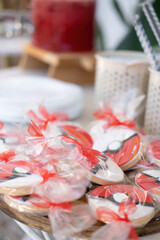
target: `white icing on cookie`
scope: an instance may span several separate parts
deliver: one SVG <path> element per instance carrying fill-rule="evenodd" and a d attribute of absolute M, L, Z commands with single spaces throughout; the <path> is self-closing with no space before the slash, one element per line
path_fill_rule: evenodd
<path fill-rule="evenodd" d="M 160 170 L 146 170 L 141 172 L 144 174 L 146 174 L 150 176 L 158 179 L 159 181 L 160 179 Z"/>
<path fill-rule="evenodd" d="M 98 207 L 105 207 L 110 209 L 116 213 L 118 214 L 119 207 L 120 206 L 115 203 L 109 200 L 105 199 L 101 199 L 97 197 L 97 199 L 95 198 L 90 198 L 88 199 L 90 207 L 92 208 L 94 212 L 95 212 Z M 128 216 L 131 221 L 137 220 L 137 222 L 140 218 L 144 218 L 150 215 L 154 212 L 154 207 L 147 206 L 139 204 L 138 203 L 136 211 Z M 118 196 L 120 196 L 120 197 L 119 201 L 117 198 L 118 194 L 116 197 L 116 198 L 120 203 L 120 199 L 124 199 L 124 197 L 125 196 L 121 195 L 122 193 Z"/>
<path fill-rule="evenodd" d="M 113 182 L 119 182 L 123 181 L 124 177 L 124 173 L 121 169 L 114 161 L 109 158 L 108 158 L 106 162 L 102 161 L 100 161 L 100 164 L 102 168 L 99 169 L 96 174 L 91 173 L 99 178 Z"/>
<path fill-rule="evenodd" d="M 63 131 L 60 130 L 60 126 L 67 125 L 69 125 L 79 127 L 81 128 L 82 127 L 78 124 L 72 123 L 74 122 L 64 121 L 57 121 L 55 122 L 50 122 L 47 124 L 47 128 L 45 132 L 44 131 L 45 136 L 50 137 L 55 137 L 61 135 L 63 135 Z"/>
<path fill-rule="evenodd" d="M 122 144 L 120 143 L 124 141 L 127 139 L 132 136 L 136 133 L 134 130 L 124 127 L 120 126 L 121 127 L 117 126 L 119 127 L 113 127 L 109 128 L 103 136 L 95 141 L 93 145 L 93 149 L 94 149 L 98 150 L 102 152 L 106 151 L 110 145 L 111 143 L 111 147 L 115 149 L 116 146 L 118 151 L 118 147 Z M 119 145 L 118 143 L 119 141 Z"/>
<path fill-rule="evenodd" d="M 99 121 L 95 121 L 97 122 L 92 124 L 95 124 L 92 126 L 90 130 L 90 134 L 93 140 L 94 141 L 95 141 L 102 136 L 105 132 L 106 131 L 103 127 L 106 123 L 106 121 L 102 120 L 97 120 Z"/>
<path fill-rule="evenodd" d="M 7 180 L 8 179 L 4 179 L 0 180 L 0 187 L 18 188 L 22 187 L 33 186 L 40 184 L 43 180 L 43 178 L 41 176 L 33 174 L 29 175 L 26 175 L 23 177 L 20 176 L 16 178 Z M 18 169 L 19 171 L 20 169 L 22 174 L 22 168 Z M 23 168 L 24 172 L 26 171 Z"/>

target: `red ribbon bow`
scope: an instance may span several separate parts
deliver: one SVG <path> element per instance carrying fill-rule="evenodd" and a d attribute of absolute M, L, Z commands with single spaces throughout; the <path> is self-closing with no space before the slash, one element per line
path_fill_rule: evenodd
<path fill-rule="evenodd" d="M 30 202 L 35 206 L 40 208 L 44 208 L 48 209 L 49 208 L 53 209 L 57 208 L 70 211 L 72 208 L 72 204 L 70 202 L 58 203 L 54 203 L 49 201 L 47 197 L 40 197 L 40 196 L 36 194 L 32 194 L 29 199 Z M 31 200 L 34 197 L 38 198 L 43 201 L 40 202 L 35 202 Z"/>
<path fill-rule="evenodd" d="M 116 213 L 110 209 L 105 207 L 101 207 L 97 208 L 96 213 L 97 211 L 97 217 L 100 221 L 108 223 L 118 221 L 120 222 L 123 221 L 130 223 L 131 223 L 131 222 L 128 217 L 128 215 L 134 213 L 136 209 L 136 206 L 130 198 L 127 198 L 129 199 L 123 201 L 120 203 L 118 212 L 119 214 Z M 129 237 L 129 239 L 139 240 L 139 238 L 137 234 L 133 225 L 131 224 L 131 229 Z"/>
<path fill-rule="evenodd" d="M 69 143 L 74 143 L 79 151 L 81 155 L 85 156 L 90 163 L 92 167 L 95 166 L 96 163 L 100 162 L 98 158 L 99 155 L 99 157 L 102 156 L 102 153 L 96 150 L 89 148 L 84 145 L 81 144 L 74 139 L 70 137 L 65 135 L 61 135 L 61 136 L 63 139 L 65 141 Z"/>
<path fill-rule="evenodd" d="M 130 128 L 135 128 L 136 124 L 135 125 L 135 121 L 132 120 L 120 121 L 113 112 L 111 108 L 110 107 L 106 107 L 104 110 L 102 109 L 96 111 L 93 115 L 98 119 L 103 120 L 107 122 L 103 127 L 104 129 L 108 129 L 109 127 L 122 125 Z"/>
<path fill-rule="evenodd" d="M 28 115 L 32 121 L 33 121 L 41 128 L 39 129 L 45 130 L 46 130 L 46 129 L 48 122 L 61 121 L 67 121 L 69 118 L 67 114 L 63 113 L 55 113 L 49 114 L 49 113 L 45 107 L 41 105 L 39 105 L 39 112 L 43 118 L 44 119 L 39 118 L 35 113 L 33 110 L 29 110 L 28 113 Z"/>

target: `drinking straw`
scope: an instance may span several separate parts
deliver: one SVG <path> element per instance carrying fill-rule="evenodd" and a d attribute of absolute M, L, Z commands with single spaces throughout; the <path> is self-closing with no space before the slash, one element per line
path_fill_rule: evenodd
<path fill-rule="evenodd" d="M 144 2 L 143 4 L 142 2 L 142 7 L 145 15 L 152 30 L 156 38 L 159 45 L 160 45 L 160 22 L 152 5 L 151 2 Z"/>
<path fill-rule="evenodd" d="M 147 56 L 149 62 L 151 66 L 151 68 L 157 71 L 159 71 L 160 69 L 160 67 L 155 55 L 155 53 L 154 53 L 149 40 L 146 34 L 142 24 L 139 16 L 137 15 L 136 14 L 134 21 L 134 27 L 136 31 L 138 37 L 142 47 L 144 51 Z"/>

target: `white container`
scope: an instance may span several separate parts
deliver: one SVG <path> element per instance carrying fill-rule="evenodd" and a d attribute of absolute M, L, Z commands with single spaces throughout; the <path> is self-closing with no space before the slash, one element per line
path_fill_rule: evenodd
<path fill-rule="evenodd" d="M 134 87 L 138 87 L 143 93 L 147 94 L 148 84 L 148 65 L 147 60 L 144 54 L 139 52 L 127 51 L 110 51 L 106 52 L 100 53 L 96 55 L 96 68 L 95 91 L 95 95 L 96 105 L 98 106 L 99 102 L 108 102 L 114 96 L 118 95 L 122 95 L 129 89 Z"/>
<path fill-rule="evenodd" d="M 146 133 L 155 135 L 159 135 L 160 133 L 160 72 L 154 71 L 156 70 L 149 69 L 150 75 L 149 80 L 148 95 L 146 104 L 146 108 L 144 124 L 144 129 Z"/>

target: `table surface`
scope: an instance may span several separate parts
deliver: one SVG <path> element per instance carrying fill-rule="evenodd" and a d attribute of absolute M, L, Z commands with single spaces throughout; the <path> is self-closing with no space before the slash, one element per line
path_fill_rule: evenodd
<path fill-rule="evenodd" d="M 29 225 L 36 228 L 40 228 L 40 226 L 47 231 L 51 230 L 49 222 L 47 218 L 46 217 L 38 218 L 37 220 L 37 216 L 32 216 L 32 219 L 30 214 L 19 213 L 19 212 L 10 208 L 4 203 L 2 199 L 0 199 L 0 209 L 8 215 L 20 221 L 25 222 Z M 92 114 L 94 110 L 94 105 L 93 103 L 94 99 L 93 95 L 94 96 L 93 92 L 94 90 L 92 86 L 85 86 L 84 88 L 83 86 L 84 94 L 84 101 L 85 101 L 83 113 L 81 115 L 77 120 L 78 121 L 86 128 L 88 128 L 90 121 L 93 120 Z M 160 232 L 160 214 L 158 214 L 145 228 L 141 229 L 138 230 L 138 232 L 141 236 L 145 234 L 155 233 L 158 231 Z M 13 69 L 8 69 L 0 71 L 0 79 L 4 78 L 4 77 L 9 75 L 12 76 L 12 75 L 17 76 L 22 74 L 33 75 L 41 75 L 46 73 L 31 71 L 24 71 L 18 68 L 11 68 Z M 152 240 L 156 240 L 160 239 L 160 233 L 157 234 L 153 234 L 146 237 L 146 236 L 141 239 L 145 240 L 152 239 Z M 158 230 L 157 226 L 159 226 L 159 230 Z M 152 221 L 155 220 L 156 218 L 156 221 Z"/>

